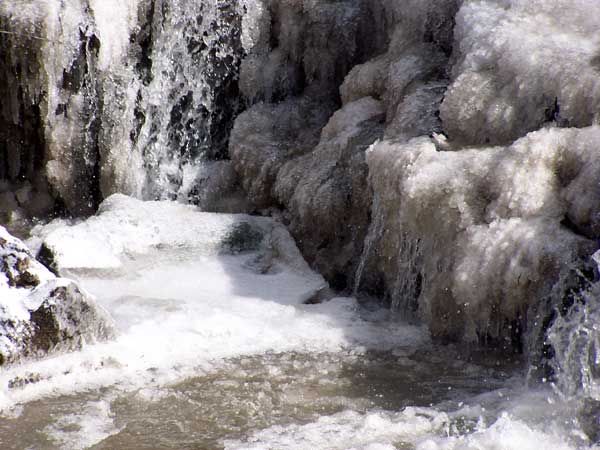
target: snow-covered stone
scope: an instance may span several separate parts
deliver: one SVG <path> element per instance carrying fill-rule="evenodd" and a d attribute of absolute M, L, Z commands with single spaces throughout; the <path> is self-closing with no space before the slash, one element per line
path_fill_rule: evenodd
<path fill-rule="evenodd" d="M 196 254 L 217 256 L 251 251 L 258 252 L 257 269 L 265 271 L 276 270 L 278 262 L 282 262 L 325 286 L 323 279 L 311 270 L 298 250 L 293 240 L 283 225 L 269 218 L 251 216 L 243 214 L 220 214 L 201 212 L 197 207 L 168 201 L 142 201 L 116 193 L 102 203 L 97 214 L 81 223 L 69 224 L 59 219 L 47 225 L 34 228 L 31 246 L 39 248 L 41 254 L 58 273 L 63 274 L 97 271 L 120 271 L 133 257 L 149 255 L 161 250 L 185 250 Z"/>
<path fill-rule="evenodd" d="M 80 347 L 87 342 L 91 342 L 111 336 L 112 330 L 111 320 L 106 312 L 95 304 L 94 300 L 72 281 L 56 277 L 41 264 L 35 260 L 27 247 L 19 240 L 11 236 L 4 228 L 0 226 L 0 366 L 20 360 L 24 358 L 42 356 L 50 352 L 72 350 Z"/>

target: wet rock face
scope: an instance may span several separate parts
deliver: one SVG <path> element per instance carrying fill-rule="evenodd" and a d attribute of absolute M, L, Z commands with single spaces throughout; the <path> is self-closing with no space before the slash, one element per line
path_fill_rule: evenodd
<path fill-rule="evenodd" d="M 237 2 L 166 2 L 158 0 L 138 0 L 130 2 L 77 0 L 59 3 L 19 2 L 18 7 L 6 1 L 0 7 L 0 93 L 5 100 L 0 106 L 0 179 L 10 182 L 14 193 L 25 180 L 33 186 L 35 194 L 49 196 L 73 215 L 91 215 L 103 198 L 116 191 L 153 198 L 186 198 L 195 186 L 195 174 L 188 169 L 199 160 L 220 159 L 226 157 L 228 136 L 239 107 L 238 74 L 243 49 L 241 43 L 241 11 Z M 33 207 L 24 209 L 29 216 L 47 213 Z"/>
<path fill-rule="evenodd" d="M 161 1 L 80 0 L 54 5 L 25 1 L 20 9 L 1 3 L 0 22 L 9 34 L 0 33 L 0 88 L 9 100 L 0 107 L 0 185 L 0 214 L 20 216 L 64 206 L 73 213 L 87 214 L 95 209 L 100 199 L 118 191 L 145 199 L 176 198 L 215 211 L 251 211 L 277 214 L 289 227 L 307 259 L 337 288 L 363 290 L 383 295 L 392 306 L 424 320 L 439 338 L 520 347 L 535 302 L 560 302 L 565 290 L 560 285 L 596 248 L 600 234 L 597 150 L 600 100 L 597 30 L 598 3 L 590 0 L 502 0 L 315 0 Z"/>
<path fill-rule="evenodd" d="M 19 288 L 30 289 L 38 286 L 45 272 L 35 260 L 28 249 L 19 241 L 11 236 L 3 229 L 0 238 L 0 246 L 2 253 L 2 259 L 0 263 L 0 269 L 4 277 L 6 285 L 11 288 Z"/>
<path fill-rule="evenodd" d="M 335 289 L 345 289 L 350 285 L 355 267 L 362 251 L 362 244 L 368 228 L 370 207 L 372 199 L 367 179 L 368 169 L 365 160 L 365 151 L 372 142 L 383 134 L 384 111 L 381 103 L 371 98 L 365 98 L 346 105 L 334 114 L 322 131 L 320 141 L 312 153 L 287 162 L 279 173 L 275 188 L 278 200 L 286 207 L 290 230 L 296 237 L 304 253 L 317 269 L 329 279 Z"/>
<path fill-rule="evenodd" d="M 262 101 L 237 118 L 230 143 L 231 160 L 250 198 L 258 209 L 279 208 L 308 260 L 338 288 L 351 287 L 383 295 L 392 307 L 424 320 L 439 339 L 482 343 L 509 349 L 522 349 L 539 303 L 560 305 L 570 287 L 568 280 L 597 248 L 597 165 L 594 156 L 597 147 L 598 89 L 596 23 L 589 18 L 599 5 L 583 0 L 574 3 L 491 1 L 304 2 L 285 9 L 286 2 L 256 2 L 253 45 L 242 65 L 240 87 L 247 99 Z M 319 64 L 330 76 L 310 76 Z M 344 70 L 344 76 L 329 68 L 333 61 Z M 320 22 L 328 24 L 328 31 L 318 31 Z M 323 46 L 322 36 L 336 36 Z M 315 91 L 322 95 L 312 104 Z M 319 53 L 318 65 L 311 57 Z"/>
<path fill-rule="evenodd" d="M 241 66 L 240 81 L 241 91 L 250 102 L 259 101 L 236 119 L 229 146 L 230 158 L 250 199 L 257 209 L 280 208 L 284 210 L 283 217 L 308 260 L 338 289 L 351 288 L 370 221 L 372 196 L 369 185 L 365 153 L 369 145 L 385 135 L 401 139 L 440 130 L 440 121 L 436 114 L 446 86 L 447 54 L 451 44 L 455 2 L 401 6 L 393 2 L 332 2 L 312 1 L 298 2 L 254 2 L 256 6 L 246 19 L 252 45 Z"/>
<path fill-rule="evenodd" d="M 31 253 L 22 242 L 8 234 L 4 228 L 0 227 L 0 366 L 30 357 L 41 356 L 53 351 L 66 351 L 80 348 L 83 343 L 105 339 L 113 335 L 113 330 L 109 316 L 95 304 L 94 300 L 80 290 L 74 282 L 64 279 L 57 278 L 34 259 Z"/>

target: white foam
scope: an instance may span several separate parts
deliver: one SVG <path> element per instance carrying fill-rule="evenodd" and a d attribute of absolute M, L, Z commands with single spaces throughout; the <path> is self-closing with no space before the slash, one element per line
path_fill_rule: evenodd
<path fill-rule="evenodd" d="M 426 332 L 420 328 L 385 322 L 380 324 L 362 319 L 355 299 L 339 298 L 321 305 L 303 305 L 303 301 L 323 287 L 323 279 L 307 269 L 306 263 L 298 260 L 298 251 L 286 232 L 267 219 L 259 219 L 260 224 L 271 223 L 272 239 L 279 240 L 276 260 L 269 272 L 262 274 L 255 266 L 256 252 L 228 255 L 204 251 L 222 238 L 228 224 L 235 224 L 241 216 L 210 216 L 185 206 L 167 202 L 142 202 L 118 196 L 103 204 L 100 215 L 75 226 L 54 225 L 37 231 L 51 241 L 58 252 L 57 264 L 73 267 L 78 260 L 83 268 L 102 267 L 102 271 L 93 270 L 73 271 L 79 281 L 114 318 L 119 334 L 115 340 L 86 347 L 80 352 L 62 355 L 9 368 L 0 374 L 0 409 L 6 411 L 18 404 L 43 397 L 64 394 L 111 385 L 127 390 L 149 385 L 159 385 L 201 373 L 219 366 L 224 358 L 268 352 L 285 352 L 362 351 L 366 348 L 389 349 L 426 341 Z M 78 251 L 77 247 L 88 248 L 88 239 L 94 242 L 106 242 L 109 253 L 119 261 L 118 269 L 108 264 L 93 264 L 88 261 L 98 255 Z M 39 374 L 42 381 L 10 390 L 8 383 L 17 377 L 26 378 L 30 373 Z"/>
<path fill-rule="evenodd" d="M 503 390 L 494 391 L 472 399 L 465 399 L 471 403 L 449 412 L 436 408 L 425 408 L 409 407 L 400 412 L 372 410 L 362 413 L 350 410 L 329 416 L 321 417 L 312 423 L 270 427 L 254 433 L 244 440 L 227 440 L 223 444 L 227 450 L 280 450 L 291 449 L 298 450 L 319 448 L 368 450 L 373 449 L 413 448 L 418 450 L 534 450 L 542 448 L 546 450 L 568 450 L 591 448 L 589 440 L 578 431 L 572 408 L 559 402 L 548 389 L 530 391 L 516 389 L 511 391 Z"/>
<path fill-rule="evenodd" d="M 44 429 L 44 433 L 52 440 L 54 444 L 66 449 L 78 450 L 88 448 L 93 445 L 120 431 L 115 425 L 110 410 L 110 405 L 107 401 L 89 402 L 84 405 L 81 412 L 67 415 L 60 417 L 56 423 L 48 426 Z"/>
<path fill-rule="evenodd" d="M 225 448 L 229 450 L 287 449 L 304 450 L 309 450 L 317 448 L 338 449 L 357 449 L 368 450 L 397 448 L 394 444 L 403 440 L 410 442 L 417 436 L 430 434 L 445 426 L 448 417 L 444 414 L 423 408 L 407 408 L 399 413 L 391 413 L 380 411 L 371 412 L 363 414 L 352 411 L 347 411 L 330 416 L 321 417 L 315 422 L 304 425 L 275 426 L 255 434 L 244 443 L 237 441 L 225 441 Z"/>

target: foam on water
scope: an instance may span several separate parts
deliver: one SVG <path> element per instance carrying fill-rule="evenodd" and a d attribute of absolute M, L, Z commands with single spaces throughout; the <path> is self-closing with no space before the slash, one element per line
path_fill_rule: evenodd
<path fill-rule="evenodd" d="M 87 448 L 97 443 L 118 432 L 119 430 L 115 425 L 111 416 L 110 405 L 107 401 L 89 402 L 84 405 L 79 413 L 69 414 L 59 418 L 57 422 L 46 427 L 44 431 L 50 439 L 57 447 L 78 450 Z"/>
<path fill-rule="evenodd" d="M 119 334 L 113 341 L 85 346 L 84 350 L 10 367 L 0 373 L 0 443 L 14 449 L 39 439 L 41 448 L 147 448 L 151 439 L 164 439 L 166 448 L 180 448 L 181 442 L 205 442 L 209 449 L 217 442 L 229 449 L 410 449 L 429 450 L 544 448 L 554 450 L 589 448 L 590 441 L 580 430 L 576 407 L 550 389 L 526 390 L 521 377 L 513 378 L 453 356 L 452 346 L 436 351 L 424 329 L 392 321 L 389 314 L 377 309 L 367 313 L 354 298 L 337 298 L 322 304 L 303 304 L 325 285 L 322 278 L 309 269 L 285 229 L 269 219 L 237 215 L 211 215 L 171 202 L 144 202 L 114 195 L 103 204 L 98 215 L 77 225 L 59 221 L 33 232 L 55 255 L 55 267 L 79 281 L 113 317 Z M 6 429 L 27 430 L 36 428 L 35 436 L 15 444 Z M 154 422 L 164 424 L 141 441 L 136 431 Z M 219 410 L 203 418 L 192 419 L 212 408 Z"/>
<path fill-rule="evenodd" d="M 298 261 L 298 252 L 289 236 L 269 220 L 256 219 L 256 223 L 271 225 L 271 244 L 277 236 L 276 261 L 267 269 L 257 266 L 257 251 L 235 254 L 219 254 L 216 243 L 223 239 L 233 224 L 241 222 L 241 217 L 209 215 L 175 203 L 144 203 L 117 195 L 104 204 L 99 215 L 86 222 L 71 227 L 56 223 L 38 232 L 54 250 L 58 267 L 67 268 L 113 317 L 120 335 L 113 341 L 89 346 L 80 352 L 62 355 L 9 368 L 0 374 L 0 408 L 6 412 L 18 404 L 50 395 L 58 395 L 117 384 L 124 389 L 166 383 L 215 367 L 224 358 L 268 352 L 302 351 L 307 352 L 337 351 L 349 348 L 361 353 L 365 347 L 389 349 L 426 340 L 424 331 L 414 327 L 397 327 L 390 323 L 381 325 L 361 319 L 355 299 L 341 298 L 319 305 L 301 304 L 325 285 L 322 278 L 309 270 L 303 261 Z M 18 380 L 36 380 L 30 384 Z M 194 235 L 200 240 L 193 244 Z"/>
<path fill-rule="evenodd" d="M 496 390 L 467 400 L 467 404 L 460 403 L 449 409 L 442 404 L 438 407 L 408 407 L 398 412 L 371 409 L 365 412 L 347 411 L 324 417 L 310 423 L 285 426 L 276 426 L 257 432 L 243 440 L 225 440 L 225 448 L 229 450 L 284 449 L 311 449 L 315 448 L 376 450 L 383 449 L 449 450 L 480 450 L 484 449 L 523 450 L 544 448 L 550 450 L 572 450 L 582 448 L 591 448 L 587 439 L 578 429 L 572 409 L 557 401 L 549 389 L 526 391 L 521 388 Z"/>

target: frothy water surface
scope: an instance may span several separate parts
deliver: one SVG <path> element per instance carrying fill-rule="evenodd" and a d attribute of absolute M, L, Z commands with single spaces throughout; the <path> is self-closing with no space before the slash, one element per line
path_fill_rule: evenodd
<path fill-rule="evenodd" d="M 265 266 L 265 248 L 225 254 L 216 250 L 222 231 L 245 218 L 229 216 L 205 216 L 179 204 L 143 203 L 118 197 L 107 204 L 100 216 L 78 225 L 53 224 L 44 238 L 53 243 L 51 232 L 60 231 L 62 241 L 77 248 L 57 252 L 72 264 L 67 272 L 91 292 L 113 317 L 119 336 L 113 341 L 85 346 L 81 352 L 60 355 L 7 368 L 0 373 L 0 448 L 5 449 L 305 449 L 560 449 L 589 447 L 589 441 L 579 429 L 575 409 L 544 386 L 536 390 L 525 387 L 522 362 L 491 354 L 468 355 L 464 348 L 432 344 L 425 329 L 401 322 L 395 313 L 349 298 L 338 298 L 319 304 L 304 304 L 322 285 L 322 279 L 294 260 L 297 250 L 280 234 L 275 258 Z M 107 241 L 111 236 L 139 240 L 135 243 L 111 240 L 102 254 L 105 260 L 90 260 L 89 269 L 77 268 L 77 260 L 88 261 L 85 248 Z M 198 245 L 178 245 L 197 235 Z M 132 223 L 137 233 L 125 232 Z"/>

